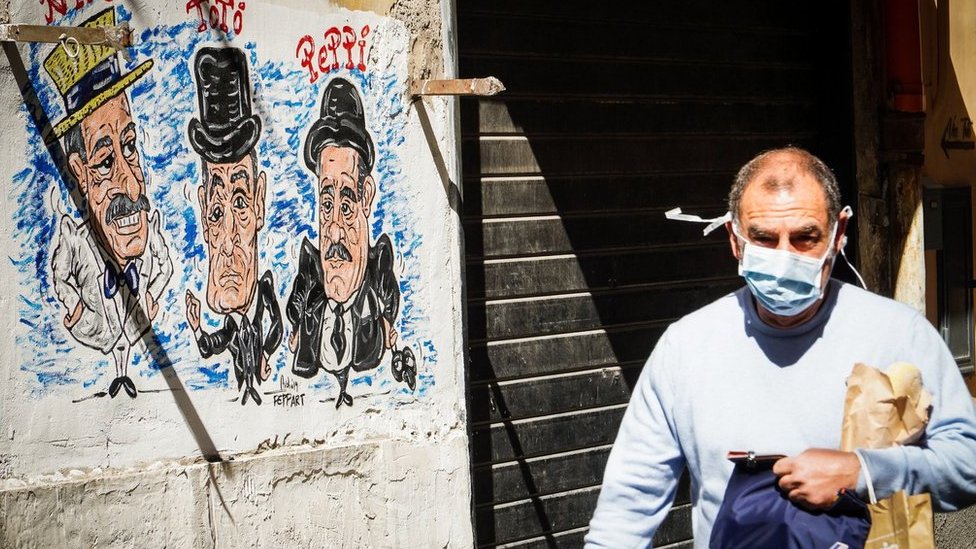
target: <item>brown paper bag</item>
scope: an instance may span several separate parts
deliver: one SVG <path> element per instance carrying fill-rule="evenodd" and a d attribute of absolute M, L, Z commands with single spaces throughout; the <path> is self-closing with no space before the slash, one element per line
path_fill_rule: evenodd
<path fill-rule="evenodd" d="M 932 508 L 930 494 L 926 493 L 917 495 L 907 496 L 905 491 L 898 491 L 891 496 L 868 506 L 871 517 L 871 527 L 864 549 L 935 549 Z"/>
<path fill-rule="evenodd" d="M 857 448 L 884 448 L 896 444 L 910 444 L 918 440 L 924 432 L 929 418 L 929 407 L 932 401 L 931 394 L 922 388 L 920 375 L 915 367 L 906 363 L 896 363 L 890 366 L 887 373 L 861 363 L 856 363 L 848 377 L 840 449 L 844 451 L 852 451 Z"/>

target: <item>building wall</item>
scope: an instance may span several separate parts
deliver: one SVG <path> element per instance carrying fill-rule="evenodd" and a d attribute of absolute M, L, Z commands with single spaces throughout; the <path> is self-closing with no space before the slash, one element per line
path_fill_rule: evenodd
<path fill-rule="evenodd" d="M 472 544 L 461 325 L 459 224 L 450 193 L 457 171 L 455 109 L 449 98 L 412 102 L 408 89 L 413 78 L 453 77 L 452 3 L 429 0 L 321 2 L 185 2 L 11 0 L 8 19 L 19 24 L 81 25 L 97 16 L 129 23 L 135 43 L 127 58 L 103 48 L 65 43 L 6 46 L 0 73 L 3 154 L 0 179 L 9 183 L 0 217 L 2 260 L 0 384 L 0 546 L 116 546 L 232 547 L 286 543 L 290 546 L 464 546 Z M 69 142 L 73 127 L 80 128 L 81 152 Z M 329 145 L 346 155 L 333 158 L 318 152 Z M 341 325 L 331 310 L 340 301 L 345 311 Z M 361 189 L 355 185 L 357 171 L 368 174 Z M 106 275 L 105 258 L 122 274 Z M 317 353 L 322 367 L 305 367 Z M 115 62 L 117 74 L 98 73 Z M 331 343 L 337 329 L 345 343 Z"/>

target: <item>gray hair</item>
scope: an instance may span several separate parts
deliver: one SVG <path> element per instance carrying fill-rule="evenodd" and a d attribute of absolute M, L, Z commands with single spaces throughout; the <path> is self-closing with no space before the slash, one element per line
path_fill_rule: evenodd
<path fill-rule="evenodd" d="M 841 208 L 841 198 L 838 184 L 835 176 L 831 170 L 818 158 L 804 149 L 792 146 L 769 150 L 761 153 L 747 163 L 738 171 L 728 197 L 728 210 L 731 214 L 734 221 L 738 223 L 740 203 L 745 189 L 769 163 L 772 158 L 783 155 L 789 155 L 798 165 L 802 171 L 812 176 L 820 185 L 824 193 L 827 205 L 828 223 L 833 225 L 838 219 Z M 774 176 L 770 176 L 761 182 L 764 188 L 773 191 L 781 189 L 792 189 L 794 184 L 793 179 L 782 180 Z"/>

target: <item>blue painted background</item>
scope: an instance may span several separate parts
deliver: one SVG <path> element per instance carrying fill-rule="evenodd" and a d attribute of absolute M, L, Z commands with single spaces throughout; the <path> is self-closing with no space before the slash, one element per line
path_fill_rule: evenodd
<path fill-rule="evenodd" d="M 244 50 L 249 61 L 253 108 L 263 121 L 257 156 L 267 178 L 266 223 L 260 234 L 259 271 L 272 270 L 282 311 L 297 270 L 299 244 L 304 236 L 317 243 L 314 176 L 303 167 L 302 146 L 307 130 L 318 115 L 322 92 L 330 77 L 337 74 L 358 85 L 365 104 L 367 124 L 377 148 L 374 176 L 379 187 L 371 225 L 373 240 L 383 232 L 389 235 L 398 254 L 396 263 L 401 292 L 401 312 L 397 320 L 398 346 L 409 345 L 419 357 L 416 396 L 421 397 L 435 384 L 431 370 L 437 359 L 423 302 L 416 303 L 423 244 L 419 227 L 420 217 L 406 198 L 403 159 L 397 154 L 404 142 L 406 118 L 403 76 L 368 66 L 366 73 L 344 70 L 320 76 L 313 85 L 296 58 L 266 59 L 259 44 L 232 38 L 230 45 Z M 202 300 L 204 328 L 213 329 L 222 325 L 223 317 L 209 313 L 204 300 L 207 263 L 204 244 L 198 228 L 196 188 L 200 180 L 199 158 L 186 141 L 188 120 L 199 115 L 191 65 L 194 52 L 203 45 L 219 45 L 227 38 L 213 31 L 197 33 L 197 21 L 188 16 L 186 24 L 148 29 L 137 35 L 131 61 L 120 60 L 129 72 L 145 59 L 154 58 L 154 67 L 128 89 L 151 206 L 161 213 L 163 234 L 169 246 L 175 272 L 160 301 L 160 312 L 154 323 L 162 353 L 145 353 L 134 347 L 129 373 L 136 381 L 159 377 L 164 355 L 187 387 L 196 390 L 231 387 L 229 352 L 207 360 L 201 359 L 185 319 L 184 294 L 189 288 Z M 32 120 L 24 106 L 22 116 L 27 134 L 26 167 L 15 173 L 8 199 L 21 207 L 9 209 L 15 223 L 13 238 L 16 252 L 9 257 L 18 274 L 20 329 L 16 335 L 17 345 L 26 350 L 21 368 L 35 380 L 30 393 L 39 398 L 67 389 L 72 398 L 104 390 L 115 374 L 111 358 L 76 342 L 61 324 L 65 311 L 52 290 L 50 262 L 58 219 L 65 212 L 82 219 L 73 202 Z M 53 45 L 31 44 L 26 62 L 29 75 L 48 118 L 55 124 L 65 116 L 61 98 L 41 65 Z M 407 395 L 411 392 L 391 377 L 388 352 L 379 368 L 351 377 L 354 394 L 390 392 Z M 286 345 L 291 326 L 285 318 L 286 335 L 272 359 L 276 373 L 270 382 L 274 388 L 281 373 L 290 371 L 291 354 Z M 321 399 L 335 398 L 334 377 L 321 374 L 311 381 Z M 78 24 L 103 6 L 90 6 L 53 24 Z M 131 19 L 124 7 L 116 5 L 118 22 Z M 237 395 L 235 390 L 221 393 L 229 399 Z"/>

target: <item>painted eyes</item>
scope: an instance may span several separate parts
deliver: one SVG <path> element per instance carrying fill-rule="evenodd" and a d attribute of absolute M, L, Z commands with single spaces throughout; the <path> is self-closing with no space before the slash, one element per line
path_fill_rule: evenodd
<path fill-rule="evenodd" d="M 94 165 L 94 169 L 97 174 L 102 178 L 107 178 L 110 174 L 112 170 L 112 166 L 114 165 L 114 153 L 109 152 L 103 160 Z"/>
<path fill-rule="evenodd" d="M 243 209 L 247 208 L 247 202 L 243 196 L 236 196 L 233 201 L 233 207 L 236 209 Z"/>
<path fill-rule="evenodd" d="M 136 151 L 135 142 L 135 138 L 125 140 L 121 145 L 123 157 L 130 161 L 132 161 L 135 157 Z"/>
<path fill-rule="evenodd" d="M 207 218 L 210 223 L 218 223 L 223 217 L 223 209 L 219 206 L 215 206 L 211 208 L 211 209 L 209 214 Z"/>

